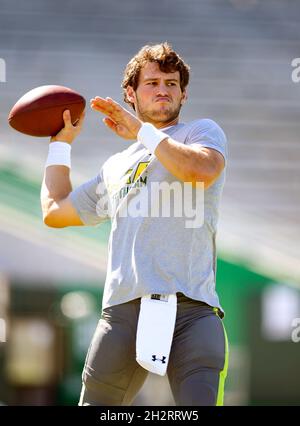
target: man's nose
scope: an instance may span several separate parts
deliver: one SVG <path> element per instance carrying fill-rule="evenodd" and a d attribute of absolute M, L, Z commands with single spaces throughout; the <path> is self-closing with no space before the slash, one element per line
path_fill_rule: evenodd
<path fill-rule="evenodd" d="M 163 96 L 168 95 L 168 87 L 163 83 L 162 83 L 158 85 L 157 90 L 158 88 L 157 95 Z"/>

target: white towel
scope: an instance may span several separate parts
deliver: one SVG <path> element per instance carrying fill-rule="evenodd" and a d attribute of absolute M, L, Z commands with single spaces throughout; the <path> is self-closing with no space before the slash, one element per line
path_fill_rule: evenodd
<path fill-rule="evenodd" d="M 177 308 L 177 299 L 176 294 L 168 295 L 161 295 L 154 294 L 141 297 L 141 304 L 137 329 L 136 344 L 136 360 L 141 366 L 151 372 L 162 376 L 166 374 L 173 337 L 175 325 Z"/>

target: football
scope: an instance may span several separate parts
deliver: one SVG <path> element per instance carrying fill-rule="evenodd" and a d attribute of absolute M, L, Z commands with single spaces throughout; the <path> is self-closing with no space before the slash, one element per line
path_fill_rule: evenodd
<path fill-rule="evenodd" d="M 21 97 L 16 103 L 11 110 L 8 117 L 8 122 L 15 130 L 28 135 L 39 137 L 54 136 L 64 127 L 63 114 L 64 110 L 69 109 L 71 114 L 72 123 L 75 124 L 84 110 L 86 102 L 83 96 L 71 89 L 63 86 L 53 85 L 46 85 L 32 89 Z"/>

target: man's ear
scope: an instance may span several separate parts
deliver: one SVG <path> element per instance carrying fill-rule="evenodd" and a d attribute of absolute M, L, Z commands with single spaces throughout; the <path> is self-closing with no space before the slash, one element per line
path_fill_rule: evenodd
<path fill-rule="evenodd" d="M 186 101 L 188 97 L 187 92 L 185 89 L 182 94 L 181 105 L 183 105 Z"/>
<path fill-rule="evenodd" d="M 135 92 L 132 86 L 127 86 L 126 91 L 127 95 L 127 99 L 133 104 L 135 103 L 136 99 Z"/>

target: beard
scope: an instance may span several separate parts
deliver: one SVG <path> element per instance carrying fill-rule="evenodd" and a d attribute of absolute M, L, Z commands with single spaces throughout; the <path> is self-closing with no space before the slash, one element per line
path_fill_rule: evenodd
<path fill-rule="evenodd" d="M 179 116 L 180 112 L 182 106 L 180 100 L 177 105 L 169 104 L 165 104 L 159 108 L 155 109 L 143 109 L 137 96 L 137 104 L 136 102 L 137 111 L 136 111 L 138 115 L 145 123 L 146 121 L 155 123 L 159 122 L 164 123 L 168 123 L 173 121 Z"/>

